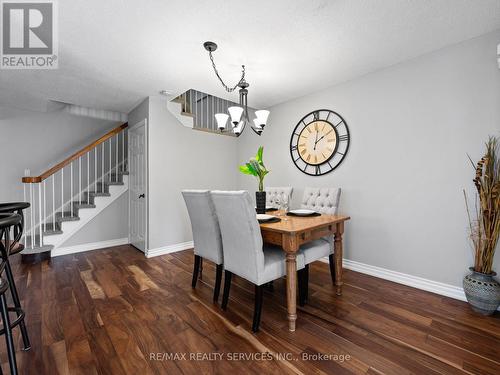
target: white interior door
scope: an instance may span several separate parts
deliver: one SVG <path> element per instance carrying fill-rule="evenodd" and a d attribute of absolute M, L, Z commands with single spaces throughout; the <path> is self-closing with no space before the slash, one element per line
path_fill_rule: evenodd
<path fill-rule="evenodd" d="M 129 146 L 128 159 L 129 163 L 129 243 L 145 253 L 147 248 L 147 201 L 148 199 L 147 192 L 147 121 L 146 119 L 131 127 L 128 132 Z"/>

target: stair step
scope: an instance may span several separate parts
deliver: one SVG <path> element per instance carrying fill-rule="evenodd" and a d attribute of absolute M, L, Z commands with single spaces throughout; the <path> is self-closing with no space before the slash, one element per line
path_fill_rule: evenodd
<path fill-rule="evenodd" d="M 113 185 L 124 185 L 124 182 L 122 181 L 107 181 L 106 183 L 108 186 Z"/>
<path fill-rule="evenodd" d="M 59 222 L 56 222 L 54 227 L 54 223 L 50 222 L 51 223 L 46 223 L 45 227 L 43 231 L 43 234 L 46 236 L 62 234 L 63 232 L 61 229 Z"/>
<path fill-rule="evenodd" d="M 28 247 L 31 246 L 29 243 L 27 243 L 29 245 L 25 246 L 25 249 L 20 253 L 23 255 L 36 254 L 48 251 L 50 251 L 55 247 L 52 245 L 47 245 L 39 246 L 32 248 Z"/>
<path fill-rule="evenodd" d="M 96 205 L 94 204 L 82 201 L 81 203 L 79 202 L 74 202 L 74 204 L 75 208 L 80 209 L 85 209 L 96 208 Z"/>
<path fill-rule="evenodd" d="M 80 220 L 80 217 L 73 214 L 72 216 L 70 211 L 66 211 L 62 213 L 60 212 L 56 213 L 56 220 L 60 221 L 58 222 L 71 221 L 76 221 Z"/>
<path fill-rule="evenodd" d="M 91 192 L 89 193 L 91 197 L 93 196 L 94 197 L 98 197 L 102 196 L 107 197 L 111 196 L 111 194 L 107 192 Z M 88 193 L 84 193 L 87 194 L 88 194 Z"/>

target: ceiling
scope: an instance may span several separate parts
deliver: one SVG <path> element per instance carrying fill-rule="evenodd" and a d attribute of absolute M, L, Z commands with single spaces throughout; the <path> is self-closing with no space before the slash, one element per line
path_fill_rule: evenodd
<path fill-rule="evenodd" d="M 219 48 L 214 55 L 223 77 L 232 86 L 239 78 L 241 64 L 246 64 L 249 87 L 249 104 L 256 108 L 266 107 L 295 98 L 429 52 L 500 28 L 500 0 L 255 0 L 251 1 L 237 0 L 156 0 L 130 1 L 122 0 L 74 0 L 59 2 L 59 69 L 51 71 L 0 71 L 0 104 L 35 108 L 48 99 L 108 110 L 127 112 L 146 96 L 158 94 L 163 88 L 175 93 L 192 88 L 236 101 L 236 94 L 226 94 L 213 73 L 207 53 L 201 45 L 205 40 L 218 42 Z"/>

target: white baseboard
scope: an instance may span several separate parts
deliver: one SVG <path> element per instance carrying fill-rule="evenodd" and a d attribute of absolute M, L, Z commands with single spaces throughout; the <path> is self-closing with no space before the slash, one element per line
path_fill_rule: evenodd
<path fill-rule="evenodd" d="M 116 239 L 83 244 L 79 245 L 65 247 L 61 247 L 54 249 L 51 253 L 51 257 L 59 256 L 88 251 L 93 250 L 101 249 L 114 246 L 124 245 L 129 243 L 128 238 L 119 238 L 121 239 Z"/>
<path fill-rule="evenodd" d="M 459 300 L 466 301 L 466 299 L 463 288 L 423 278 L 407 274 L 362 263 L 346 259 L 343 259 L 343 267 L 355 271 L 409 286 Z M 322 262 L 328 263 L 328 258 L 322 258 Z"/>
<path fill-rule="evenodd" d="M 146 257 L 149 258 L 167 254 L 184 250 L 190 249 L 194 247 L 193 241 L 187 241 L 189 242 L 185 242 L 166 246 L 147 250 L 146 253 Z"/>

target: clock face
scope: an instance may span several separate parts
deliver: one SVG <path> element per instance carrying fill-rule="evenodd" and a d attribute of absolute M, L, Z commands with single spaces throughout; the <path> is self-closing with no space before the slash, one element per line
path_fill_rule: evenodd
<path fill-rule="evenodd" d="M 292 159 L 295 165 L 304 173 L 317 176 L 325 174 L 335 169 L 343 160 L 348 150 L 350 138 L 347 125 L 342 117 L 334 111 L 326 110 L 316 110 L 303 117 L 296 126 L 290 140 L 290 150 Z"/>

